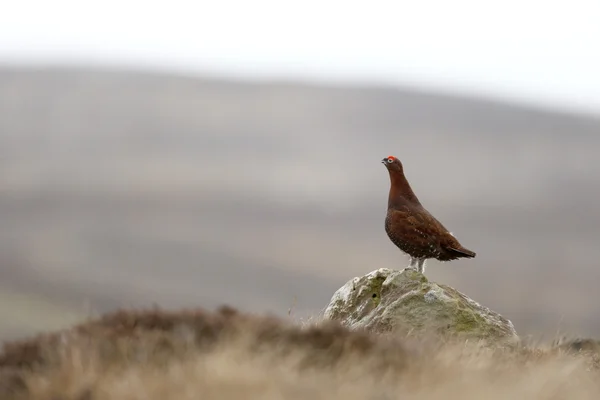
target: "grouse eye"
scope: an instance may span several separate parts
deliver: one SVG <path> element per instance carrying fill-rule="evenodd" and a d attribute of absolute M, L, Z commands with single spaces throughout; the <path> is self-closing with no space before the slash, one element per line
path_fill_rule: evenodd
<path fill-rule="evenodd" d="M 393 159 L 389 158 L 387 160 L 388 163 L 392 163 L 393 161 Z"/>

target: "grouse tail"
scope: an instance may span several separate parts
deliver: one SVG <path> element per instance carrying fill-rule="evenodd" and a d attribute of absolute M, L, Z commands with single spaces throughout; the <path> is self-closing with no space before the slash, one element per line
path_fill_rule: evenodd
<path fill-rule="evenodd" d="M 476 256 L 476 253 L 463 247 L 459 247 L 461 248 L 448 248 L 448 252 L 449 251 L 457 255 L 458 257 L 473 258 Z"/>

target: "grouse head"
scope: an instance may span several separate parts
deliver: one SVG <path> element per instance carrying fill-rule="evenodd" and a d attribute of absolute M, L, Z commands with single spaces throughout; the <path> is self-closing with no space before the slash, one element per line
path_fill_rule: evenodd
<path fill-rule="evenodd" d="M 396 172 L 403 173 L 403 166 L 399 159 L 394 156 L 389 156 L 387 157 L 382 159 L 381 161 L 386 167 L 390 172 Z"/>
<path fill-rule="evenodd" d="M 380 160 L 386 167 L 389 173 L 391 184 L 388 201 L 388 207 L 397 207 L 403 205 L 407 202 L 421 205 L 417 197 L 414 193 L 404 174 L 402 162 L 397 157 L 393 156 L 389 156 Z"/>

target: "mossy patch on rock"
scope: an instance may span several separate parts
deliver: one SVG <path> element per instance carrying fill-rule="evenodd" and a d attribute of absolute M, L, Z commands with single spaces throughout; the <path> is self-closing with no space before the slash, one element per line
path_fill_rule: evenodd
<path fill-rule="evenodd" d="M 519 339 L 512 323 L 505 318 L 474 301 L 455 289 L 448 286 L 431 282 L 422 274 L 412 269 L 407 269 L 400 271 L 382 268 L 360 277 L 350 280 L 334 294 L 324 314 L 325 318 L 339 321 L 350 328 L 363 328 L 377 333 L 391 332 L 415 335 L 439 335 L 479 341 L 491 344 L 517 344 Z"/>

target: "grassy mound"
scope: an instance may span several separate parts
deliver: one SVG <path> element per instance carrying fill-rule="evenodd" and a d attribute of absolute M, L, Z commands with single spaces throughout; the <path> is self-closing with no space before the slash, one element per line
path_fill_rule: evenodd
<path fill-rule="evenodd" d="M 595 347 L 570 346 L 566 343 L 547 348 L 520 347 L 509 349 L 490 349 L 471 343 L 408 338 L 404 339 L 349 330 L 331 322 L 318 322 L 301 326 L 289 321 L 267 316 L 250 315 L 225 307 L 214 312 L 190 310 L 176 312 L 160 310 L 119 311 L 60 332 L 45 334 L 28 340 L 6 343 L 0 357 L 0 399 L 102 400 L 107 399 L 307 399 L 403 399 L 417 397 L 421 399 L 504 399 L 510 397 L 534 399 L 579 398 L 597 398 L 600 393 L 600 370 Z"/>

